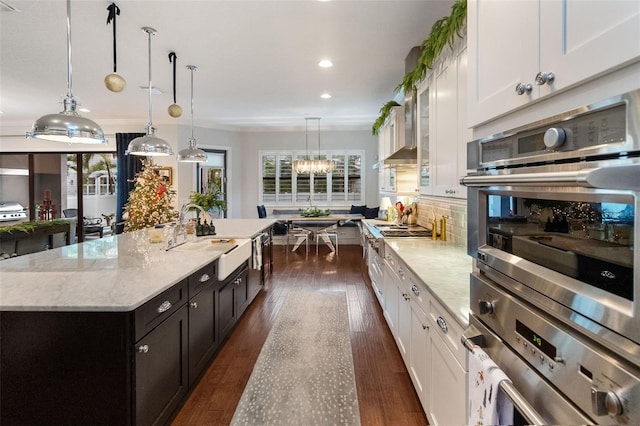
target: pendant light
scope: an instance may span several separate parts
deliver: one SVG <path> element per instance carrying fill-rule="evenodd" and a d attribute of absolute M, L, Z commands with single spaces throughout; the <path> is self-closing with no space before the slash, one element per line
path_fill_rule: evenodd
<path fill-rule="evenodd" d="M 325 174 L 333 171 L 335 165 L 332 160 L 324 160 L 320 159 L 320 117 L 307 117 L 305 120 L 306 155 L 304 160 L 296 160 L 292 162 L 292 167 L 297 174 Z M 318 159 L 314 160 L 310 160 L 308 145 L 308 124 L 309 120 L 317 120 L 318 146 Z"/>
<path fill-rule="evenodd" d="M 61 142 L 72 143 L 98 144 L 107 142 L 104 136 L 104 133 L 100 126 L 91 120 L 80 116 L 76 110 L 78 104 L 72 93 L 71 37 L 71 13 L 70 0 L 67 0 L 67 63 L 68 67 L 67 84 L 67 93 L 63 101 L 64 110 L 57 114 L 51 114 L 40 117 L 34 123 L 31 131 L 26 133 L 26 138 L 32 138 L 43 139 Z"/>
<path fill-rule="evenodd" d="M 156 34 L 156 30 L 149 27 L 142 27 L 142 30 L 147 33 L 148 37 L 149 82 L 148 93 L 148 99 L 149 121 L 146 127 L 146 135 L 132 140 L 129 144 L 126 152 L 131 155 L 146 156 L 165 156 L 174 155 L 171 146 L 165 141 L 155 136 L 155 129 L 152 123 L 152 103 L 151 99 L 152 93 L 151 64 L 151 36 Z"/>
<path fill-rule="evenodd" d="M 193 120 L 194 115 L 193 112 L 194 99 L 193 94 L 193 73 L 198 69 L 197 66 L 191 65 L 186 66 L 191 72 L 191 136 L 189 139 L 189 147 L 185 149 L 179 151 L 178 156 L 178 161 L 183 162 L 205 162 L 207 159 L 207 154 L 202 150 L 197 148 L 196 143 L 196 139 L 194 138 L 193 129 L 194 125 Z"/>

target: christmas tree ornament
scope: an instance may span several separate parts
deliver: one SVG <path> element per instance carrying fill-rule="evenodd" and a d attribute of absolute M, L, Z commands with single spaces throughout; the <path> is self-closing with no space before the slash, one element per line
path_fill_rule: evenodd
<path fill-rule="evenodd" d="M 177 57 L 174 51 L 168 54 L 170 63 L 173 63 L 173 97 L 174 103 L 168 107 L 168 112 L 171 117 L 176 118 L 180 117 L 182 114 L 182 109 L 176 102 L 176 73 Z"/>
<path fill-rule="evenodd" d="M 116 16 L 120 15 L 120 8 L 114 3 L 113 3 L 107 7 L 108 12 L 107 25 L 113 22 L 113 73 L 108 74 L 104 79 L 104 82 L 107 89 L 113 92 L 121 92 L 126 87 L 126 80 L 121 75 L 117 73 L 117 53 L 116 30 Z"/>

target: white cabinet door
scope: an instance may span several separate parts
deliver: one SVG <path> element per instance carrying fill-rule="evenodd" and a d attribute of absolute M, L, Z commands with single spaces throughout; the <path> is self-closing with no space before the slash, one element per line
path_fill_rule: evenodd
<path fill-rule="evenodd" d="M 379 162 L 381 162 L 390 155 L 405 144 L 404 106 L 397 106 L 391 108 L 389 115 L 379 130 L 379 145 L 378 149 L 379 157 Z"/>
<path fill-rule="evenodd" d="M 396 341 L 406 366 L 408 370 L 411 364 L 410 355 L 410 348 L 412 344 L 411 339 L 411 311 L 413 303 L 403 284 L 400 284 L 398 288 L 398 332 L 396 337 Z"/>
<path fill-rule="evenodd" d="M 434 88 L 435 92 L 433 114 L 435 114 L 434 132 L 433 147 L 431 156 L 433 160 L 432 173 L 432 179 L 433 195 L 458 198 L 466 198 L 466 189 L 459 184 L 460 177 L 466 173 L 466 143 L 470 141 L 470 133 L 467 128 L 466 111 L 467 87 L 466 83 L 467 51 L 463 47 L 459 52 L 452 55 L 450 60 L 441 64 L 435 77 Z"/>
<path fill-rule="evenodd" d="M 532 73 L 538 67 L 538 30 L 539 14 L 537 1 L 516 1 L 470 0 L 468 4 L 468 47 L 471 68 L 469 78 L 469 118 L 472 125 L 483 122 L 509 111 L 527 104 L 536 94 L 515 95 L 515 85 L 522 83 L 534 85 Z"/>
<path fill-rule="evenodd" d="M 384 277 L 383 281 L 384 283 L 384 316 L 394 337 L 397 336 L 398 310 L 398 287 L 396 275 L 395 273 L 389 265 L 385 263 L 384 272 L 383 270 Z"/>
<path fill-rule="evenodd" d="M 555 0 L 519 1 L 470 0 L 468 6 L 469 53 L 471 70 L 469 76 L 469 119 L 472 126 L 491 120 L 526 105 L 532 101 L 598 76 L 624 65 L 637 61 L 640 57 L 640 2 L 633 0 Z M 553 82 L 537 85 L 536 78 L 539 72 L 554 73 Z M 519 84 L 530 85 L 531 90 L 520 95 L 516 94 L 515 87 Z"/>
<path fill-rule="evenodd" d="M 467 383 L 467 374 L 435 330 L 430 333 L 430 387 L 428 409 L 428 420 L 431 425 L 463 425 L 467 423 L 466 407 L 467 403 L 466 389 Z"/>
<path fill-rule="evenodd" d="M 640 56 L 640 1 L 616 0 L 560 0 L 548 1 L 540 1 L 540 62 L 539 71 L 552 72 L 555 77 L 552 83 L 540 86 L 540 96 L 559 90 L 603 73 L 612 68 L 637 60 Z"/>
<path fill-rule="evenodd" d="M 429 368 L 430 364 L 430 328 L 428 324 L 427 316 L 417 303 L 412 300 L 411 305 L 409 360 L 410 358 L 409 372 L 416 391 L 426 413 L 428 411 L 429 391 L 432 381 Z"/>

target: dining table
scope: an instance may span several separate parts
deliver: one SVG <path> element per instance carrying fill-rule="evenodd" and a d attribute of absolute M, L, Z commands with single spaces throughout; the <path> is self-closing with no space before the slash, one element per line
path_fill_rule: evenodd
<path fill-rule="evenodd" d="M 287 224 L 286 250 L 288 251 L 288 235 L 293 226 L 304 229 L 309 232 L 310 237 L 315 238 L 319 234 L 325 233 L 331 229 L 337 229 L 338 225 L 350 222 L 358 222 L 365 218 L 362 214 L 340 213 L 336 213 L 322 216 L 307 216 L 300 214 L 274 214 L 273 216 L 276 220 Z M 333 244 L 329 238 L 326 237 L 322 239 L 328 247 L 333 251 L 335 251 Z M 292 251 L 296 250 L 304 240 L 304 237 L 299 237 L 294 244 Z"/>

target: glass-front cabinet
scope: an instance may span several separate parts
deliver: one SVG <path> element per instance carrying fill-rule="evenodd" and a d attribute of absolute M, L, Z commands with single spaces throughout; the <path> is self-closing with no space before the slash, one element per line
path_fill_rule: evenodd
<path fill-rule="evenodd" d="M 430 163 L 430 114 L 429 108 L 431 103 L 430 100 L 430 83 L 432 78 L 429 74 L 418 88 L 417 108 L 418 112 L 417 140 L 418 142 L 418 167 L 420 191 L 421 194 L 431 194 Z"/>

